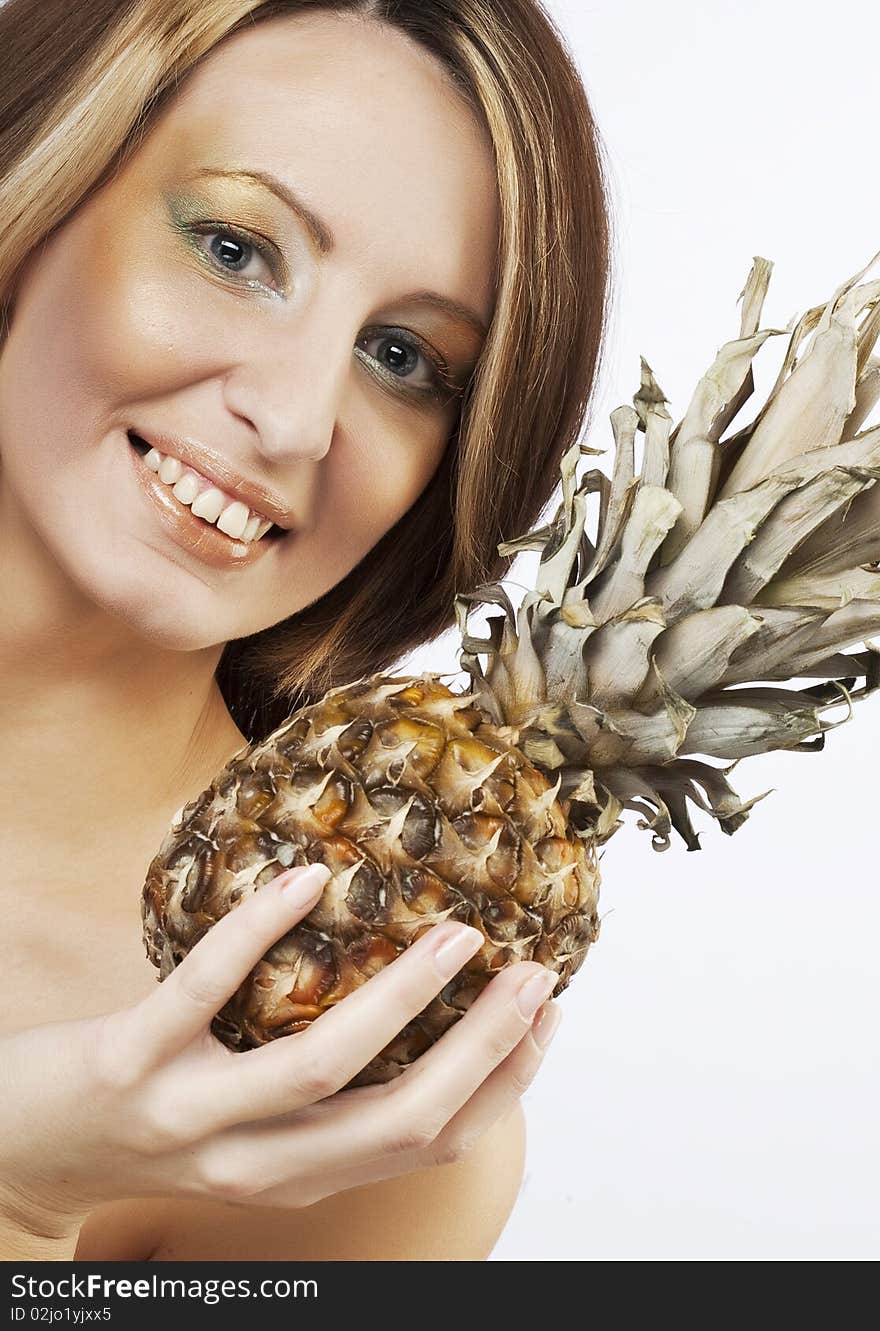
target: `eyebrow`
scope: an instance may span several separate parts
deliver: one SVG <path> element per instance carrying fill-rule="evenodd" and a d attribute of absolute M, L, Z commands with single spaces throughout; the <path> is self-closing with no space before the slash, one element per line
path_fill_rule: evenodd
<path fill-rule="evenodd" d="M 293 191 L 268 171 L 245 169 L 226 169 L 202 167 L 191 174 L 195 177 L 221 177 L 254 181 L 270 191 L 290 208 L 306 227 L 316 250 L 324 258 L 334 251 L 335 239 L 331 230 Z M 427 305 L 444 312 L 468 324 L 483 338 L 487 337 L 487 328 L 473 309 L 435 291 L 423 290 L 408 296 L 403 303 Z"/>

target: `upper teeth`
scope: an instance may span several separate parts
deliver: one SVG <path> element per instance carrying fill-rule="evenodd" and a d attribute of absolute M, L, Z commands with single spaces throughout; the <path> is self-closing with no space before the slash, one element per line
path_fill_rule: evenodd
<path fill-rule="evenodd" d="M 192 468 L 184 466 L 177 458 L 162 454 L 154 447 L 144 457 L 145 464 L 158 474 L 159 479 L 172 487 L 172 492 L 180 502 L 190 507 L 195 515 L 216 526 L 232 538 L 251 542 L 260 539 L 273 524 L 271 519 L 266 519 L 254 512 L 241 501 L 233 499 Z"/>

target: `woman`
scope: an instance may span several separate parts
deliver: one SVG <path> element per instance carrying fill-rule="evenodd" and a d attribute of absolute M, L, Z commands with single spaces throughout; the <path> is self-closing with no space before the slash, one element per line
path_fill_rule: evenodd
<path fill-rule="evenodd" d="M 0 1245 L 6 1259 L 468 1259 L 488 1256 L 516 1198 L 522 1171 L 521 1093 L 536 1071 L 555 1018 L 545 968 L 526 962 L 501 972 L 460 1022 L 393 1084 L 340 1090 L 438 991 L 481 941 L 468 929 L 435 961 L 453 927 L 443 923 L 301 1034 L 234 1056 L 210 1035 L 209 1021 L 272 943 L 308 912 L 322 886 L 298 870 L 277 879 L 219 922 L 161 986 L 143 951 L 138 907 L 145 870 L 172 817 L 237 751 L 330 687 L 383 668 L 452 625 L 453 595 L 503 573 L 496 543 L 533 524 L 554 490 L 560 455 L 583 426 L 603 347 L 608 302 L 609 226 L 600 148 L 583 88 L 554 29 L 534 0 L 322 4 L 211 0 L 9 0 L 0 10 L 0 174 L 4 223 L 0 252 L 0 538 L 5 601 L 0 640 L 5 958 L 0 1036 L 6 1091 L 0 1116 Z"/>

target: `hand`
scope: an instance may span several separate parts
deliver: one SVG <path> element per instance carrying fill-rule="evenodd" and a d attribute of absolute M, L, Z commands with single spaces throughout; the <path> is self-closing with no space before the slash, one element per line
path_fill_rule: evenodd
<path fill-rule="evenodd" d="M 343 1089 L 439 992 L 483 942 L 480 932 L 451 922 L 435 926 L 390 964 L 299 1032 L 243 1053 L 232 1053 L 211 1034 L 210 1022 L 274 942 L 312 909 L 326 881 L 326 870 L 315 866 L 281 874 L 219 920 L 151 995 L 127 1008 L 85 1020 L 46 1024 L 7 1036 L 0 1045 L 10 1075 L 0 1117 L 3 1165 L 0 1210 L 35 1233 L 35 1221 L 57 1233 L 80 1223 L 101 1202 L 134 1196 L 209 1197 L 253 1205 L 301 1207 L 348 1188 L 459 1158 L 520 1097 L 537 1071 L 543 1053 L 531 1034 L 532 1014 L 559 978 L 531 961 L 505 968 L 487 986 L 465 1015 L 397 1078 L 385 1084 Z M 526 1013 L 516 1003 L 524 983 L 540 977 Z M 460 949 L 438 954 L 438 945 L 453 935 L 464 941 Z M 558 1022 L 556 1005 L 545 1003 L 545 1028 Z"/>

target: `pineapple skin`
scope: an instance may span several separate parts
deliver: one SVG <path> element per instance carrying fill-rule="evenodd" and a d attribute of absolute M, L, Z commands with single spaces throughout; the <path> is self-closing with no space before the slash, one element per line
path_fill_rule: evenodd
<path fill-rule="evenodd" d="M 535 960 L 559 974 L 554 996 L 565 990 L 599 933 L 596 840 L 570 828 L 566 801 L 517 746 L 518 730 L 494 724 L 470 694 L 454 694 L 435 676 L 380 676 L 330 691 L 322 700 L 293 714 L 272 735 L 237 754 L 198 797 L 181 809 L 148 870 L 141 901 L 144 946 L 162 981 L 222 916 L 290 866 L 323 862 L 333 875 L 310 913 L 274 944 L 210 1024 L 214 1034 L 226 1047 L 240 1052 L 299 1031 L 397 957 L 426 930 L 447 918 L 480 928 L 485 943 L 425 1009 L 347 1084 L 351 1087 L 391 1081 L 459 1019 L 498 970 L 517 961 Z"/>

